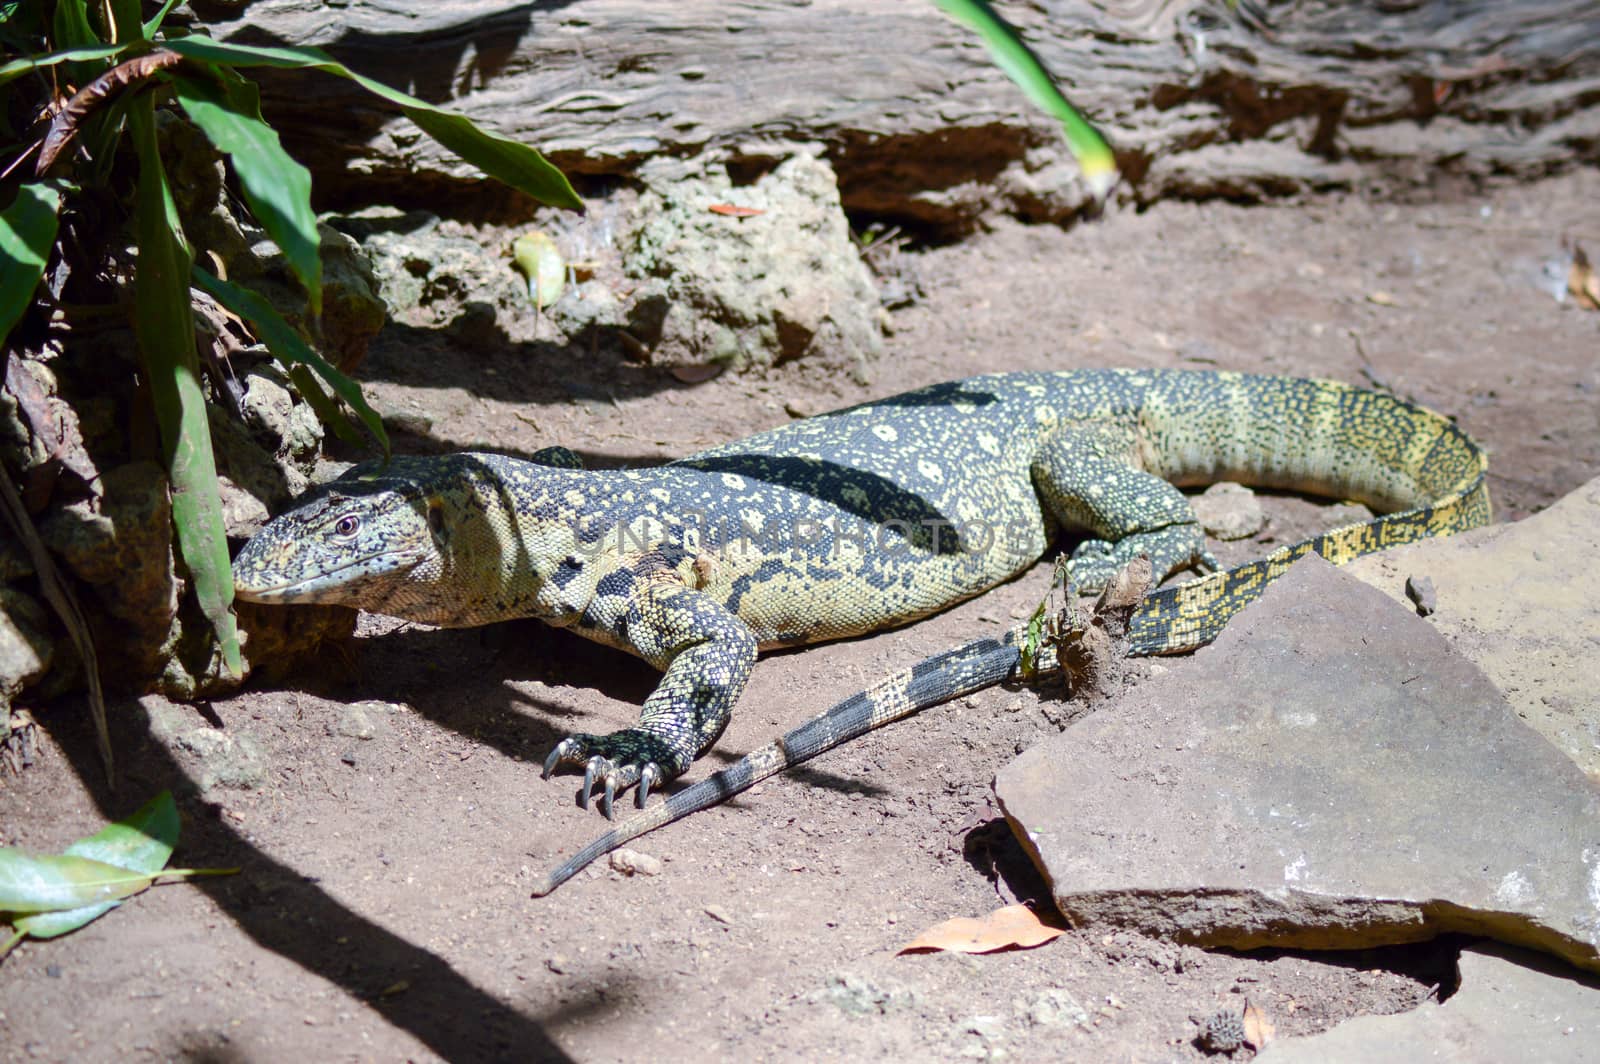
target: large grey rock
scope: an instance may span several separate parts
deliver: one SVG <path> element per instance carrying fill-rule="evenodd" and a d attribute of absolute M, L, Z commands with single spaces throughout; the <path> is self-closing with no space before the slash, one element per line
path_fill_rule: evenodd
<path fill-rule="evenodd" d="M 1545 511 L 1514 524 L 1494 525 L 1459 536 L 1423 542 L 1359 559 L 1346 570 L 1405 603 L 1404 583 L 1410 576 L 1429 577 L 1437 591 L 1436 610 L 1428 619 L 1458 651 L 1478 665 L 1500 689 L 1520 716 L 1582 767 L 1593 780 L 1600 781 L 1600 577 L 1600 480 L 1596 477 Z"/>
<path fill-rule="evenodd" d="M 1298 563 L 1187 667 L 1157 677 L 1057 738 L 1025 753 L 1000 773 L 995 785 L 1006 815 L 1047 876 L 1060 910 L 1076 923 L 1125 926 L 1204 945 L 1346 948 L 1418 940 L 1450 929 L 1478 933 L 1551 952 L 1588 968 L 1600 969 L 1600 787 L 1512 713 L 1494 686 L 1420 617 L 1314 556 Z"/>
<path fill-rule="evenodd" d="M 1559 1064 L 1600 1061 L 1600 980 L 1582 976 L 1546 958 L 1487 942 L 1463 950 L 1459 962 L 1460 990 L 1442 1004 L 1429 1004 L 1399 1015 L 1357 1017 L 1317 1036 L 1271 1042 L 1256 1058 L 1259 1064 L 1413 1064 L 1418 1061 L 1446 1061 L 1461 1064 L 1497 1064 L 1520 1060 Z"/>

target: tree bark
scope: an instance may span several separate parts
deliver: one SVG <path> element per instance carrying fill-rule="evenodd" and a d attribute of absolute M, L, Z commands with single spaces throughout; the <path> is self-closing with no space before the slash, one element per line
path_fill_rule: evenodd
<path fill-rule="evenodd" d="M 792 141 L 819 143 L 836 170 L 846 208 L 940 226 L 962 226 L 996 209 L 1043 221 L 1070 217 L 1088 201 L 1056 127 L 1026 102 L 973 35 L 925 0 L 579 0 L 535 4 L 488 0 L 356 0 L 336 7 L 311 0 L 260 0 L 252 5 L 196 0 L 213 33 L 240 41 L 318 45 L 363 73 L 462 111 L 489 128 L 538 147 L 572 175 L 626 176 L 647 157 L 713 152 L 735 164 L 778 157 Z M 1284 0 L 1268 3 L 1260 19 L 1215 0 L 1126 0 L 1110 10 L 1080 1 L 1002 4 L 1073 100 L 1111 140 L 1127 178 L 1123 193 L 1146 203 L 1168 196 L 1251 198 L 1354 186 L 1392 193 L 1448 173 L 1476 178 L 1543 174 L 1600 158 L 1600 5 L 1590 0 Z M 314 75 L 263 75 L 267 114 L 318 179 L 325 200 L 351 203 L 350 174 L 361 178 L 361 197 L 433 203 L 442 195 L 482 200 L 475 172 L 347 81 Z"/>

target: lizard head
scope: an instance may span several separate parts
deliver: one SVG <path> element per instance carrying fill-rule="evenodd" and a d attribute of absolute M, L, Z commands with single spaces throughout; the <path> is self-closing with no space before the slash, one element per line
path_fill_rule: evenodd
<path fill-rule="evenodd" d="M 443 531 L 443 486 L 460 471 L 447 470 L 447 459 L 396 458 L 387 465 L 364 463 L 303 497 L 292 509 L 270 521 L 242 549 L 232 564 L 237 597 L 261 603 L 333 603 L 382 610 L 408 582 L 439 562 L 439 539 Z"/>

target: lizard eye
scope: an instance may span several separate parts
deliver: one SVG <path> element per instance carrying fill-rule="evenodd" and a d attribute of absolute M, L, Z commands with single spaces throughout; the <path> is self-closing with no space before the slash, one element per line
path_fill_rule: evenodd
<path fill-rule="evenodd" d="M 360 529 L 360 519 L 358 515 L 351 513 L 342 516 L 334 523 L 334 532 L 341 536 L 352 536 Z"/>

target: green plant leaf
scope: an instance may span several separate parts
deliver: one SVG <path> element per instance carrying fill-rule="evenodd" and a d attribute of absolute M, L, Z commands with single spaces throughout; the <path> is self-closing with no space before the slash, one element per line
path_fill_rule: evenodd
<path fill-rule="evenodd" d="M 179 0 L 166 0 L 155 15 L 144 23 L 142 27 L 143 35 L 148 39 L 153 39 L 156 33 L 160 28 L 166 17 Z"/>
<path fill-rule="evenodd" d="M 53 44 L 75 49 L 98 45 L 102 42 L 89 23 L 86 0 L 56 0 L 52 23 Z"/>
<path fill-rule="evenodd" d="M 232 67 L 263 66 L 288 69 L 316 69 L 349 79 L 396 106 L 437 141 L 489 175 L 549 205 L 582 210 L 584 205 L 563 174 L 532 148 L 481 129 L 464 116 L 439 108 L 350 70 L 322 51 L 312 48 L 251 46 L 195 35 L 163 41 L 163 46 L 196 61 Z"/>
<path fill-rule="evenodd" d="M 1046 68 L 1013 28 L 1000 17 L 986 0 L 934 0 L 941 9 L 979 34 L 999 66 L 1035 104 L 1061 122 L 1069 148 L 1077 160 L 1085 180 L 1098 199 L 1104 199 L 1116 181 L 1118 171 L 1112 151 L 1102 136 L 1071 104 L 1057 86 Z"/>
<path fill-rule="evenodd" d="M 0 848 L 0 912 L 29 914 L 71 910 L 120 900 L 147 888 L 157 874 L 137 872 L 88 858 L 66 855 L 32 855 L 10 848 Z"/>
<path fill-rule="evenodd" d="M 170 791 L 163 791 L 130 816 L 109 825 L 99 833 L 73 843 L 64 852 L 69 856 L 86 858 L 133 871 L 154 875 L 164 868 L 176 845 L 179 833 L 179 818 Z M 15 931 L 40 939 L 53 938 L 77 929 L 120 904 L 120 900 L 109 900 L 73 909 L 19 916 L 14 921 Z"/>
<path fill-rule="evenodd" d="M 218 278 L 199 266 L 194 266 L 192 272 L 194 283 L 230 311 L 249 322 L 259 338 L 292 374 L 297 366 L 308 366 L 317 373 L 340 398 L 353 409 L 379 443 L 386 457 L 390 451 L 389 441 L 380 417 L 365 400 L 358 385 L 311 348 L 261 295 Z M 302 392 L 315 410 L 317 401 L 312 392 Z"/>
<path fill-rule="evenodd" d="M 14 201 L 0 215 L 0 344 L 4 343 L 12 328 L 31 304 L 34 292 L 42 276 L 56 235 L 61 197 L 56 189 L 47 184 L 29 183 L 21 186 Z"/>
<path fill-rule="evenodd" d="M 0 66 L 0 85 L 36 70 L 64 63 L 73 63 L 121 56 L 130 50 L 128 46 L 119 44 L 71 49 L 13 60 Z"/>
<path fill-rule="evenodd" d="M 192 260 L 163 169 L 156 136 L 153 99 L 146 94 L 129 109 L 129 121 L 140 169 L 135 206 L 137 261 L 135 329 L 166 454 L 172 494 L 173 519 L 179 545 L 200 609 L 212 626 L 226 668 L 233 677 L 243 675 L 236 621 L 231 609 L 233 585 L 208 419 L 200 379 L 188 284 Z"/>
<path fill-rule="evenodd" d="M 258 89 L 251 83 L 236 77 L 221 84 L 181 75 L 172 78 L 180 105 L 217 148 L 229 156 L 252 213 L 285 254 L 291 268 L 307 290 L 312 317 L 321 316 L 321 278 L 320 239 L 310 197 L 311 174 L 283 150 L 277 133 L 260 116 Z"/>
<path fill-rule="evenodd" d="M 113 39 L 119 42 L 133 42 L 147 39 L 141 17 L 141 0 L 102 0 L 108 10 Z"/>

